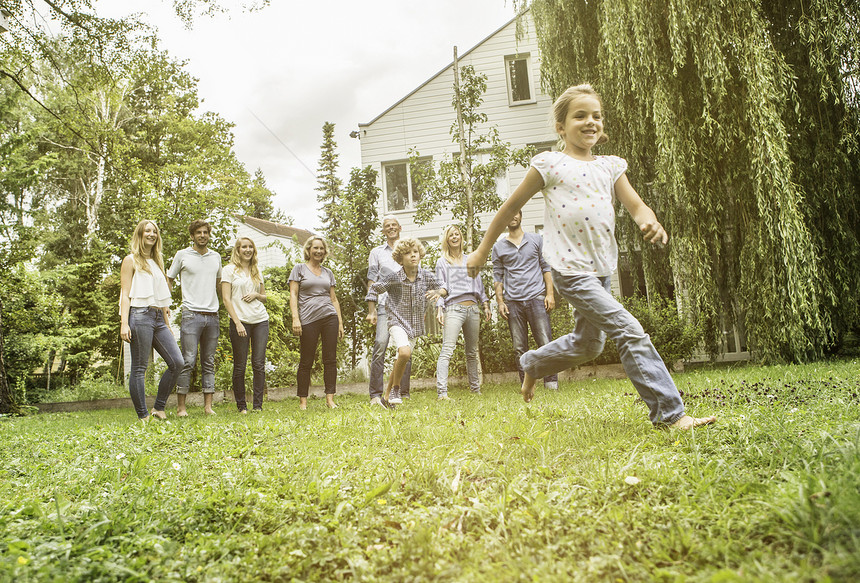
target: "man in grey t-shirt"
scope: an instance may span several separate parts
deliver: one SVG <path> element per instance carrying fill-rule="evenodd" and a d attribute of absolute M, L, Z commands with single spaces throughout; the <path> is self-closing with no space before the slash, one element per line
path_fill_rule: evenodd
<path fill-rule="evenodd" d="M 182 317 L 180 331 L 180 340 L 184 361 L 184 365 L 177 382 L 177 416 L 187 416 L 186 397 L 189 391 L 191 373 L 195 365 L 199 349 L 201 365 L 201 383 L 204 396 L 204 410 L 206 414 L 214 414 L 212 407 L 214 392 L 214 360 L 219 336 L 218 297 L 221 274 L 221 256 L 208 248 L 211 228 L 207 221 L 195 220 L 188 226 L 193 245 L 177 252 L 167 274 L 171 287 L 178 276 L 182 294 Z"/>

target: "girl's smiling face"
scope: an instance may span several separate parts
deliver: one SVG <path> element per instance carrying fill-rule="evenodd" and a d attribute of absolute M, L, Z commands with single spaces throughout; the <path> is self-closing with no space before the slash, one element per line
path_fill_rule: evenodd
<path fill-rule="evenodd" d="M 462 245 L 462 236 L 458 228 L 454 228 L 450 230 L 447 236 L 447 243 L 450 250 L 460 250 Z"/>
<path fill-rule="evenodd" d="M 245 239 L 240 243 L 239 252 L 241 257 L 246 260 L 250 262 L 253 257 L 255 252 L 255 248 L 253 243 L 249 239 Z"/>
<path fill-rule="evenodd" d="M 158 230 L 156 226 L 152 223 L 148 223 L 144 228 L 143 233 L 143 240 L 145 247 L 149 248 L 155 245 L 158 239 Z"/>
<path fill-rule="evenodd" d="M 588 95 L 583 95 L 569 102 L 567 114 L 563 123 L 559 122 L 556 125 L 556 130 L 565 142 L 565 150 L 569 153 L 590 154 L 591 148 L 596 145 L 603 131 L 603 119 L 600 101 L 595 97 Z"/>

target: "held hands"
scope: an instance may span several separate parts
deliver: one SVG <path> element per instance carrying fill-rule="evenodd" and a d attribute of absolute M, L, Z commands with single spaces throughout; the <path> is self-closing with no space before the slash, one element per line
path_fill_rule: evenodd
<path fill-rule="evenodd" d="M 666 245 L 668 241 L 668 235 L 662 225 L 656 219 L 647 221 L 640 225 L 640 230 L 645 240 L 650 243 L 662 247 Z"/>

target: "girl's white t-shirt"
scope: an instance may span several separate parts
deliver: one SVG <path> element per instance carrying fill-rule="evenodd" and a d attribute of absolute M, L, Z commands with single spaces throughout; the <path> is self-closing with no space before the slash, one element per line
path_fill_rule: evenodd
<path fill-rule="evenodd" d="M 130 307 L 169 307 L 172 302 L 171 292 L 163 272 L 152 258 L 148 258 L 147 263 L 151 272 L 144 271 L 135 267 L 129 292 Z"/>
<path fill-rule="evenodd" d="M 617 266 L 618 251 L 615 236 L 614 183 L 626 172 L 627 162 L 618 156 L 599 156 L 591 161 L 577 160 L 561 152 L 543 152 L 531 159 L 531 166 L 539 172 L 544 181 L 543 195 L 545 203 L 544 242 L 544 258 L 551 267 L 562 274 L 574 274 L 589 273 L 600 277 L 612 275 Z"/>
<path fill-rule="evenodd" d="M 253 281 L 248 273 L 239 269 L 233 264 L 228 264 L 222 270 L 222 282 L 229 282 L 231 286 L 231 298 L 236 314 L 242 323 L 255 324 L 265 321 L 269 319 L 265 306 L 258 298 L 247 303 L 243 298 L 247 294 L 259 291 L 259 285 Z"/>

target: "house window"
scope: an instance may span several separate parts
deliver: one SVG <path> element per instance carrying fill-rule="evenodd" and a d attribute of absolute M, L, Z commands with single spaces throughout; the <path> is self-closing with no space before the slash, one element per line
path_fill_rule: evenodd
<path fill-rule="evenodd" d="M 511 105 L 534 102 L 531 75 L 530 54 L 519 54 L 505 57 L 505 64 L 509 93 L 509 101 Z"/>
<path fill-rule="evenodd" d="M 385 190 L 386 208 L 388 212 L 409 210 L 414 209 L 421 196 L 421 190 L 412 177 L 408 161 L 389 163 L 383 165 L 384 185 Z M 417 162 L 421 164 L 430 164 L 430 159 Z"/>

